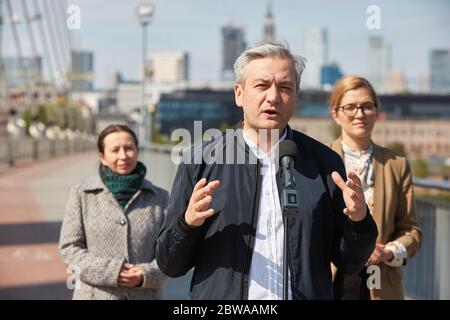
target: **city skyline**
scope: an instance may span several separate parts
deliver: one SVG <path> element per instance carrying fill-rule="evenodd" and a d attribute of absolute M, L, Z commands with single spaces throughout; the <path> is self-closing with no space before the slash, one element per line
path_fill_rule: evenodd
<path fill-rule="evenodd" d="M 337 62 L 344 74 L 368 75 L 368 40 L 370 36 L 381 36 L 392 45 L 392 67 L 405 73 L 408 85 L 414 90 L 415 80 L 429 73 L 429 58 L 431 50 L 449 48 L 448 35 L 450 24 L 444 12 L 449 12 L 450 4 L 443 0 L 436 0 L 427 2 L 411 1 L 398 1 L 394 4 L 387 1 L 346 1 L 344 5 L 324 0 L 311 3 L 305 1 L 277 0 L 271 2 L 277 40 L 287 41 L 294 52 L 305 56 L 304 39 L 306 30 L 312 26 L 327 29 L 329 41 L 329 63 Z M 153 0 L 156 10 L 153 20 L 148 28 L 149 53 L 187 51 L 192 59 L 190 72 L 192 80 L 219 80 L 221 72 L 221 28 L 231 22 L 244 27 L 248 46 L 262 40 L 268 1 L 247 0 L 241 3 L 234 0 L 221 3 L 202 0 L 188 2 L 179 0 Z M 79 6 L 81 15 L 81 29 L 72 31 L 78 50 L 94 51 L 95 59 L 95 88 L 106 88 L 109 77 L 117 71 L 121 72 L 126 79 L 138 79 L 141 62 L 141 29 L 134 11 L 141 1 L 129 1 L 125 2 L 98 0 L 94 1 L 82 0 L 70 0 L 66 4 Z M 365 24 L 370 15 L 366 11 L 369 6 L 375 4 L 381 9 L 381 30 L 369 30 Z M 4 42 L 3 55 L 14 54 L 14 46 L 10 43 L 11 35 L 4 30 L 3 38 Z"/>

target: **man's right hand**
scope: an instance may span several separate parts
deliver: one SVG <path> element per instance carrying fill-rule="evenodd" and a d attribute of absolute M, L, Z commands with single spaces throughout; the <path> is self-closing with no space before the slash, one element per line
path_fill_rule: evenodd
<path fill-rule="evenodd" d="M 214 209 L 207 209 L 212 201 L 212 193 L 220 187 L 220 180 L 215 180 L 207 184 L 207 180 L 203 178 L 198 181 L 194 187 L 194 189 L 190 199 L 188 207 L 185 213 L 185 221 L 191 226 L 202 226 L 206 219 L 215 214 Z"/>

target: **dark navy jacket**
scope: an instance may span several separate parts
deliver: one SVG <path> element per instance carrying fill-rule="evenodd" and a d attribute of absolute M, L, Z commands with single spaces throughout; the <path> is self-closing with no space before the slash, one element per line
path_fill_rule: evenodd
<path fill-rule="evenodd" d="M 259 209 L 260 166 L 244 141 L 241 130 L 236 130 L 234 135 L 220 137 L 192 149 L 178 168 L 170 197 L 167 216 L 158 239 L 156 250 L 157 263 L 162 272 L 171 277 L 180 277 L 194 267 L 190 291 L 190 299 L 248 299 L 248 278 L 252 256 Z M 331 173 L 336 170 L 345 178 L 345 170 L 341 157 L 326 146 L 307 136 L 288 127 L 287 138 L 297 143 L 298 153 L 294 172 L 299 198 L 300 213 L 289 221 L 288 259 L 291 277 L 291 288 L 294 299 L 333 299 L 330 261 L 347 273 L 356 273 L 361 270 L 374 249 L 377 235 L 377 228 L 370 214 L 361 222 L 351 222 L 343 212 L 345 206 L 341 191 L 331 179 Z M 191 227 L 183 220 L 195 183 L 203 177 L 210 181 L 221 180 L 221 187 L 213 193 L 213 203 L 209 206 L 217 212 L 200 227 Z M 238 157 L 245 154 L 245 164 L 219 164 L 231 154 L 235 161 L 243 161 Z M 194 157 L 198 160 L 199 152 L 203 152 L 203 162 L 194 164 Z"/>

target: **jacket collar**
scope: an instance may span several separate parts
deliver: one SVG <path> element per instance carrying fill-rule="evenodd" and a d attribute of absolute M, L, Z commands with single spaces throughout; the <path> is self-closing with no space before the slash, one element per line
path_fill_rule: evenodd
<path fill-rule="evenodd" d="M 341 158 L 343 158 L 342 141 L 342 136 L 339 137 L 339 138 L 332 142 L 329 146 L 330 148 L 341 156 Z"/>
<path fill-rule="evenodd" d="M 107 190 L 107 188 L 101 179 L 100 176 L 95 176 L 90 178 L 84 183 L 84 184 L 82 188 L 83 191 L 88 192 L 100 190 Z M 141 188 L 141 189 L 145 189 L 150 191 L 156 193 L 156 188 L 149 180 L 145 179 Z"/>
<path fill-rule="evenodd" d="M 342 159 L 343 157 L 342 140 L 342 136 L 341 136 L 338 138 L 329 145 L 329 147 L 341 156 Z M 378 160 L 381 155 L 381 150 L 379 146 L 372 141 L 373 147 L 373 158 Z M 378 155 L 378 158 L 375 156 Z"/>
<path fill-rule="evenodd" d="M 237 125 L 234 127 L 237 132 L 237 141 L 240 148 L 246 152 L 247 155 L 248 153 L 248 146 L 246 144 L 245 139 L 243 135 L 243 129 L 242 131 L 243 124 L 243 120 L 241 120 L 238 125 Z M 287 130 L 285 140 L 293 140 L 293 132 L 289 125 L 288 126 L 287 124 L 286 129 Z"/>

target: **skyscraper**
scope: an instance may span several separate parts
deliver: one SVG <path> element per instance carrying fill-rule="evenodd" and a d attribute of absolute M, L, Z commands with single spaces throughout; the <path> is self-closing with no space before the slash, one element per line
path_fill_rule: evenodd
<path fill-rule="evenodd" d="M 377 36 L 373 36 L 369 38 L 368 63 L 368 79 L 371 83 L 376 91 L 382 92 L 385 91 L 385 85 L 388 73 L 391 68 L 391 49 L 390 44 L 385 41 L 383 37 Z"/>
<path fill-rule="evenodd" d="M 406 82 L 405 73 L 400 70 L 390 69 L 387 74 L 384 86 L 385 90 L 385 92 L 391 94 L 406 93 L 408 90 Z"/>
<path fill-rule="evenodd" d="M 149 58 L 151 71 L 151 75 L 150 77 L 151 81 L 162 83 L 173 83 L 182 82 L 188 80 L 189 62 L 189 57 L 188 53 L 184 52 L 176 52 L 170 53 L 150 53 Z"/>
<path fill-rule="evenodd" d="M 450 49 L 437 49 L 431 51 L 430 58 L 430 88 L 431 92 L 436 93 L 450 93 Z"/>
<path fill-rule="evenodd" d="M 33 85 L 37 83 L 42 76 L 42 58 L 39 56 L 34 58 L 32 57 L 22 57 L 21 61 L 18 57 L 2 57 L 2 61 L 3 69 L 5 76 L 7 86 L 16 86 Z"/>
<path fill-rule="evenodd" d="M 321 70 L 322 66 L 328 63 L 328 37 L 327 30 L 325 29 L 315 27 L 313 28 L 308 28 L 305 33 L 305 57 L 307 60 L 304 77 L 301 77 L 304 79 L 306 87 L 315 88 L 319 88 L 321 85 Z"/>
<path fill-rule="evenodd" d="M 226 80 L 230 80 L 234 79 L 234 71 L 233 66 L 235 61 L 240 54 L 244 51 L 246 47 L 245 36 L 245 30 L 241 27 L 234 26 L 231 24 L 225 26 L 221 29 L 222 35 L 222 69 L 221 71 L 222 79 Z"/>
<path fill-rule="evenodd" d="M 273 18 L 271 2 L 269 0 L 263 30 L 263 42 L 274 42 L 275 40 L 275 28 Z"/>
<path fill-rule="evenodd" d="M 69 77 L 70 82 L 72 91 L 78 92 L 82 92 L 89 91 L 93 90 L 93 83 L 94 61 L 94 53 L 87 51 L 71 51 L 71 73 Z"/>

